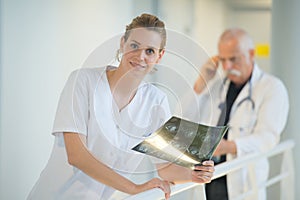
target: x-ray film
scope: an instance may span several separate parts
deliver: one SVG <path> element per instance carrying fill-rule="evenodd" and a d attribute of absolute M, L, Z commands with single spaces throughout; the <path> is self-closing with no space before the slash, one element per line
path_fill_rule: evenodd
<path fill-rule="evenodd" d="M 173 116 L 155 132 L 149 137 L 139 144 L 132 149 L 136 151 L 162 159 L 185 167 L 194 168 L 194 165 L 201 164 L 203 161 L 211 159 L 215 150 L 228 128 L 227 126 L 210 126 L 199 124 L 174 116 Z"/>

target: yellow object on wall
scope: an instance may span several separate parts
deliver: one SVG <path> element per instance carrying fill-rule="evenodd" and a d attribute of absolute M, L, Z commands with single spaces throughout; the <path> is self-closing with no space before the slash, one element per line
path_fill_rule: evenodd
<path fill-rule="evenodd" d="M 257 58 L 258 57 L 260 57 L 269 58 L 270 54 L 270 45 L 268 44 L 256 44 L 255 49 Z"/>

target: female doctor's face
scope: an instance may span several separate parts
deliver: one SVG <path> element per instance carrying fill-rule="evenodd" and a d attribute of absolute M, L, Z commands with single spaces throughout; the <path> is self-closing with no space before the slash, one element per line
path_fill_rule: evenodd
<path fill-rule="evenodd" d="M 128 39 L 125 41 L 124 37 L 122 38 L 121 43 L 121 47 L 120 49 L 123 55 L 120 65 L 126 68 L 126 71 L 131 72 L 137 75 L 145 75 L 153 69 L 154 65 L 158 63 L 161 59 L 164 53 L 164 49 L 160 49 L 162 40 L 160 34 L 152 30 L 148 30 L 147 28 L 138 28 L 131 30 Z"/>
<path fill-rule="evenodd" d="M 240 85 L 244 83 L 248 80 L 251 75 L 253 68 L 254 50 L 250 49 L 246 50 L 242 49 L 237 39 L 229 39 L 231 40 L 221 41 L 219 44 L 219 60 L 222 64 L 224 70 L 227 74 L 227 78 L 231 80 L 234 84 Z"/>

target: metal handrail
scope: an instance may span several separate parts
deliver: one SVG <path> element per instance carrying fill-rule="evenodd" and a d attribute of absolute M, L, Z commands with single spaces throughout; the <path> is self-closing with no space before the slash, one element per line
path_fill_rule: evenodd
<path fill-rule="evenodd" d="M 255 153 L 239 158 L 229 161 L 223 163 L 215 166 L 215 170 L 214 175 L 211 180 L 213 180 L 220 177 L 232 172 L 236 170 L 252 164 L 259 159 L 263 158 L 267 158 L 286 152 L 290 150 L 295 146 L 295 142 L 292 140 L 288 140 L 280 143 L 276 147 L 269 151 L 264 153 Z M 151 200 L 160 199 L 164 199 L 164 193 L 159 189 L 152 189 L 142 193 L 128 197 L 126 200 L 134 200 L 147 199 Z M 204 186 L 204 184 L 192 183 L 181 184 L 175 185 L 171 187 L 172 192 L 171 193 L 171 197 L 182 192 L 193 189 L 199 186 Z M 266 186 L 269 186 L 282 180 L 294 172 L 286 172 L 279 175 L 267 181 Z"/>

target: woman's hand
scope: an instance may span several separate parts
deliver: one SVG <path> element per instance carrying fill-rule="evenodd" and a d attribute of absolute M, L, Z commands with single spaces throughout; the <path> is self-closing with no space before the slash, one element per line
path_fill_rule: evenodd
<path fill-rule="evenodd" d="M 207 183 L 211 182 L 211 179 L 213 175 L 214 169 L 214 162 L 212 161 L 213 160 L 203 161 L 202 165 L 195 166 L 195 168 L 191 173 L 192 177 L 192 181 L 198 183 Z"/>
<path fill-rule="evenodd" d="M 162 180 L 158 178 L 154 178 L 150 180 L 143 184 L 139 185 L 136 186 L 136 193 L 144 192 L 144 191 L 155 188 L 160 188 L 165 194 L 165 198 L 166 200 L 170 198 L 170 194 L 171 192 L 170 185 L 173 183 L 163 180 Z"/>

